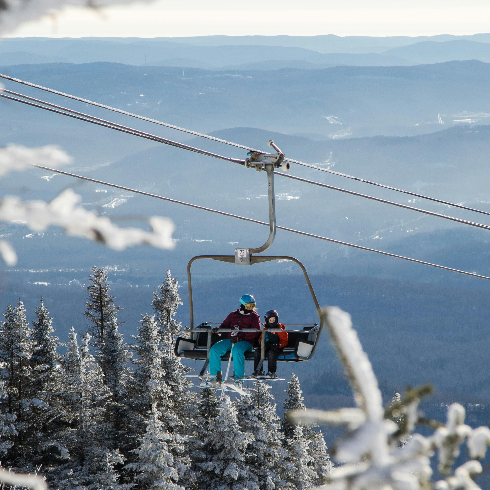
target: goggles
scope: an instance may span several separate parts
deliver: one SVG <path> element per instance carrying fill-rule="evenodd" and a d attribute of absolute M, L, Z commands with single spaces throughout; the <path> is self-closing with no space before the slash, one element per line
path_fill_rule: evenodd
<path fill-rule="evenodd" d="M 255 303 L 245 303 L 244 306 L 245 309 L 251 310 L 255 309 L 256 305 Z"/>

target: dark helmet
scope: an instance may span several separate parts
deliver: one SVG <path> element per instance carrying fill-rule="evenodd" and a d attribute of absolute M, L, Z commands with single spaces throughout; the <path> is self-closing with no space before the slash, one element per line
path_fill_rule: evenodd
<path fill-rule="evenodd" d="M 269 319 L 272 317 L 276 318 L 275 323 L 279 322 L 278 321 L 278 314 L 276 310 L 269 310 L 265 313 L 264 317 L 266 324 L 269 323 Z"/>

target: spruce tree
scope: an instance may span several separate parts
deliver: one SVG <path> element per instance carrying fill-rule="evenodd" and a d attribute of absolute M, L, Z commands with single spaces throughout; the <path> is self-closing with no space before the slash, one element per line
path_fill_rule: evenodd
<path fill-rule="evenodd" d="M 290 445 L 299 437 L 303 439 L 301 444 L 305 445 L 308 456 L 307 460 L 309 468 L 311 471 L 311 479 L 314 485 L 321 485 L 325 483 L 332 468 L 332 466 L 325 440 L 322 432 L 311 427 L 301 427 L 301 431 L 296 431 L 297 426 L 290 423 L 286 413 L 290 410 L 306 410 L 298 377 L 293 374 L 288 384 L 287 397 L 284 403 L 285 415 L 282 422 L 283 431 L 284 431 L 287 449 L 290 450 Z M 293 461 L 295 455 L 290 455 Z"/>
<path fill-rule="evenodd" d="M 285 487 L 293 488 L 297 490 L 304 490 L 310 488 L 318 477 L 312 467 L 312 459 L 309 453 L 309 443 L 303 433 L 303 428 L 300 426 L 295 426 L 292 431 L 292 436 L 286 439 L 285 444 L 288 454 L 285 466 L 287 470 L 284 475 L 284 479 L 289 483 Z"/>
<path fill-rule="evenodd" d="M 199 483 L 199 489 L 209 489 L 213 488 L 225 490 L 260 490 L 256 475 L 251 471 L 246 461 L 247 446 L 252 442 L 253 438 L 252 434 L 242 432 L 238 424 L 236 411 L 228 396 L 225 396 L 220 407 L 220 414 L 210 424 L 210 431 L 204 442 L 204 447 L 210 456 L 208 461 L 197 465 L 201 470 L 201 479 Z"/>
<path fill-rule="evenodd" d="M 118 450 L 108 447 L 112 441 L 108 426 L 105 420 L 107 404 L 111 394 L 104 382 L 102 370 L 90 352 L 90 336 L 87 332 L 80 348 L 73 328 L 72 327 L 66 353 L 62 359 L 66 382 L 63 398 L 67 417 L 71 419 L 70 426 L 65 429 L 62 440 L 68 449 L 71 461 L 59 469 L 56 475 L 56 485 L 60 488 L 74 489 L 79 487 L 109 489 L 115 490 L 120 488 L 118 481 L 119 477 L 114 468 L 116 464 L 121 464 L 123 459 Z"/>
<path fill-rule="evenodd" d="M 31 431 L 29 436 L 35 451 L 33 455 L 33 462 L 37 465 L 43 467 L 45 471 L 58 464 L 62 459 L 62 451 L 57 440 L 57 433 L 64 425 L 63 410 L 60 395 L 63 380 L 61 371 L 60 356 L 57 350 L 59 346 L 58 338 L 54 334 L 52 319 L 42 299 L 35 312 L 37 321 L 33 321 L 33 338 L 36 343 L 31 360 L 33 392 L 36 402 L 31 404 L 30 414 L 31 422 Z"/>
<path fill-rule="evenodd" d="M 108 284 L 108 278 L 104 270 L 95 266 L 91 269 L 93 273 L 89 278 L 92 284 L 86 288 L 89 297 L 86 303 L 86 310 L 85 315 L 90 321 L 88 332 L 91 335 L 94 346 L 100 351 L 105 340 L 106 333 L 107 329 L 112 322 L 117 321 L 117 312 L 122 308 L 114 304 L 114 297 L 110 295 L 110 288 Z"/>
<path fill-rule="evenodd" d="M 154 293 L 152 304 L 155 311 L 157 320 L 162 338 L 162 344 L 173 346 L 176 337 L 180 332 L 182 327 L 181 323 L 177 321 L 175 317 L 179 306 L 183 304 L 178 293 L 178 281 L 171 276 L 170 270 L 167 270 L 165 279 L 163 283 Z"/>
<path fill-rule="evenodd" d="M 15 309 L 9 304 L 4 316 L 6 320 L 0 326 L 0 365 L 2 366 L 0 383 L 3 383 L 6 396 L 0 408 L 2 412 L 16 417 L 14 423 L 16 434 L 12 441 L 13 443 L 7 457 L 4 461 L 4 465 L 17 466 L 23 468 L 28 466 L 33 449 L 29 442 L 29 437 L 32 421 L 30 417 L 30 410 L 33 403 L 34 393 L 32 382 L 32 371 L 31 360 L 35 345 L 31 328 L 29 327 L 23 303 L 20 299 Z"/>
<path fill-rule="evenodd" d="M 284 462 L 287 458 L 287 452 L 283 446 L 282 435 L 280 431 L 280 420 L 276 413 L 276 407 L 273 396 L 270 392 L 270 386 L 260 382 L 255 382 L 253 387 L 250 391 L 250 395 L 239 398 L 235 403 L 237 410 L 239 424 L 243 432 L 250 432 L 253 436 L 253 440 L 249 445 L 247 451 L 247 463 L 257 477 L 261 490 L 271 490 L 284 487 L 285 482 L 281 480 L 284 472 Z"/>
<path fill-rule="evenodd" d="M 190 461 L 185 446 L 185 442 L 191 432 L 192 422 L 192 397 L 187 388 L 189 383 L 182 374 L 183 367 L 173 353 L 162 348 L 160 332 L 154 316 L 143 315 L 137 336 L 133 337 L 136 342 L 134 346 L 135 357 L 133 361 L 136 365 L 129 396 L 132 401 L 131 424 L 132 429 L 131 434 L 132 444 L 135 448 L 141 444 L 141 436 L 148 426 L 151 408 L 155 403 L 158 407 L 163 431 L 167 434 L 166 442 L 170 453 L 174 459 L 176 468 L 180 478 L 187 471 Z M 126 469 L 129 473 L 134 470 L 134 457 L 129 453 Z M 172 369 L 176 369 L 181 372 L 173 372 Z"/>
<path fill-rule="evenodd" d="M 161 414 L 157 407 L 157 403 L 153 403 L 147 419 L 147 425 L 145 433 L 138 448 L 133 451 L 137 456 L 135 463 L 127 464 L 127 469 L 135 474 L 135 481 L 138 481 L 138 490 L 183 490 L 183 487 L 178 485 L 179 473 L 175 467 L 175 463 L 174 458 L 168 444 L 171 440 L 171 436 L 167 431 L 164 425 L 161 421 Z"/>
<path fill-rule="evenodd" d="M 205 442 L 210 434 L 212 421 L 219 415 L 220 402 L 216 395 L 216 391 L 208 388 L 203 388 L 198 395 L 197 406 L 197 413 L 194 420 L 192 435 L 188 438 L 186 446 L 191 459 L 190 467 L 185 476 L 186 487 L 193 489 L 199 488 L 199 482 L 203 479 L 202 471 L 205 463 L 210 462 L 213 453 L 206 447 Z"/>

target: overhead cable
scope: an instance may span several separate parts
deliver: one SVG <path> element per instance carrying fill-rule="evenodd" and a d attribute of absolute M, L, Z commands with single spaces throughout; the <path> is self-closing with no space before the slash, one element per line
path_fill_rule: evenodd
<path fill-rule="evenodd" d="M 244 165 L 246 161 L 230 158 L 170 140 L 106 120 L 92 116 L 54 104 L 46 102 L 8 90 L 4 90 L 0 95 L 1 97 L 63 115 L 111 129 L 165 144 L 182 149 L 191 151 L 208 156 Z M 276 171 L 275 174 L 284 177 L 348 194 L 386 204 L 444 219 L 471 226 L 483 229 L 490 230 L 490 226 L 414 207 L 344 189 Z M 15 94 L 15 97 L 6 94 Z"/>
<path fill-rule="evenodd" d="M 155 194 L 130 188 L 67 172 L 39 165 L 32 165 L 35 167 L 44 170 L 72 177 L 134 193 L 162 200 L 221 215 L 261 225 L 269 226 L 270 223 L 261 221 L 206 207 L 173 199 Z M 379 254 L 440 269 L 486 280 L 490 280 L 490 277 L 472 272 L 457 269 L 432 263 L 387 252 L 326 237 L 278 225 L 275 228 L 285 231 L 333 243 Z"/>
<path fill-rule="evenodd" d="M 166 127 L 175 130 L 196 136 L 232 146 L 244 149 L 248 151 L 258 151 L 248 147 L 219 138 L 211 136 L 206 134 L 183 128 L 174 125 L 149 118 L 132 113 L 106 105 L 95 102 L 90 100 L 75 96 L 39 85 L 2 74 L 0 74 L 0 78 L 41 90 L 90 105 L 108 110 L 145 121 Z"/>
<path fill-rule="evenodd" d="M 224 156 L 161 137 L 102 119 L 59 106 L 34 99 L 30 97 L 18 94 L 21 98 L 11 96 L 4 93 L 0 92 L 0 97 L 13 101 L 18 102 L 72 118 L 118 131 L 147 139 L 204 155 L 243 165 L 245 164 L 245 160 L 236 159 Z"/>
<path fill-rule="evenodd" d="M 326 188 L 344 193 L 387 204 L 409 210 L 436 217 L 449 220 L 463 224 L 487 230 L 490 230 L 490 226 L 454 217 L 406 205 L 383 199 L 348 190 L 299 177 L 276 171 L 274 173 L 279 176 Z"/>
<path fill-rule="evenodd" d="M 119 109 L 110 106 L 72 95 L 46 87 L 2 74 L 0 74 L 0 78 L 44 91 L 87 104 L 155 124 L 196 136 L 249 151 L 261 152 L 250 147 L 195 131 L 184 128 Z M 490 212 L 480 210 L 459 204 L 454 203 L 390 186 L 339 172 L 329 169 L 323 168 L 294 159 L 286 158 L 285 161 L 309 168 L 321 171 L 360 182 L 401 193 L 422 199 L 428 200 L 449 206 L 458 208 L 490 216 Z M 3 92 L 9 92 L 7 89 Z"/>
<path fill-rule="evenodd" d="M 382 184 L 376 182 L 353 176 L 325 168 L 319 167 L 315 165 L 309 164 L 296 160 L 285 158 L 285 161 L 309 168 L 321 171 L 367 184 L 373 185 L 382 188 L 409 195 L 423 199 L 428 200 L 449 206 L 455 207 L 466 210 L 486 215 L 490 215 L 490 212 L 484 211 L 458 204 L 446 201 L 405 190 Z"/>

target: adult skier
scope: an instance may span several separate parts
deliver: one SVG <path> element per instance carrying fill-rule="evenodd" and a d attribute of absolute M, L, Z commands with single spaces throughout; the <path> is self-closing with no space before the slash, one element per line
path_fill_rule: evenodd
<path fill-rule="evenodd" d="M 253 376 L 259 376 L 263 375 L 263 371 L 258 369 L 261 357 L 261 346 L 260 346 L 262 335 L 265 335 L 265 358 L 268 362 L 268 371 L 266 376 L 273 378 L 276 378 L 277 361 L 278 353 L 288 344 L 288 334 L 286 331 L 280 332 L 271 332 L 270 329 L 280 329 L 285 330 L 284 324 L 278 322 L 278 314 L 276 310 L 268 310 L 264 317 L 265 321 L 264 330 L 259 339 L 259 344 L 254 353 L 254 371 Z"/>
<path fill-rule="evenodd" d="M 222 382 L 221 363 L 221 357 L 231 350 L 233 344 L 233 366 L 236 379 L 243 378 L 245 373 L 245 352 L 252 351 L 260 332 L 239 332 L 244 329 L 255 329 L 260 331 L 260 317 L 255 311 L 256 303 L 254 297 L 249 294 L 243 294 L 240 299 L 240 305 L 238 309 L 230 313 L 219 327 L 212 330 L 217 333 L 221 329 L 231 329 L 236 331 L 226 333 L 226 338 L 218 342 L 211 347 L 209 357 L 209 372 L 213 379 L 208 381 L 207 385 L 212 386 Z"/>

